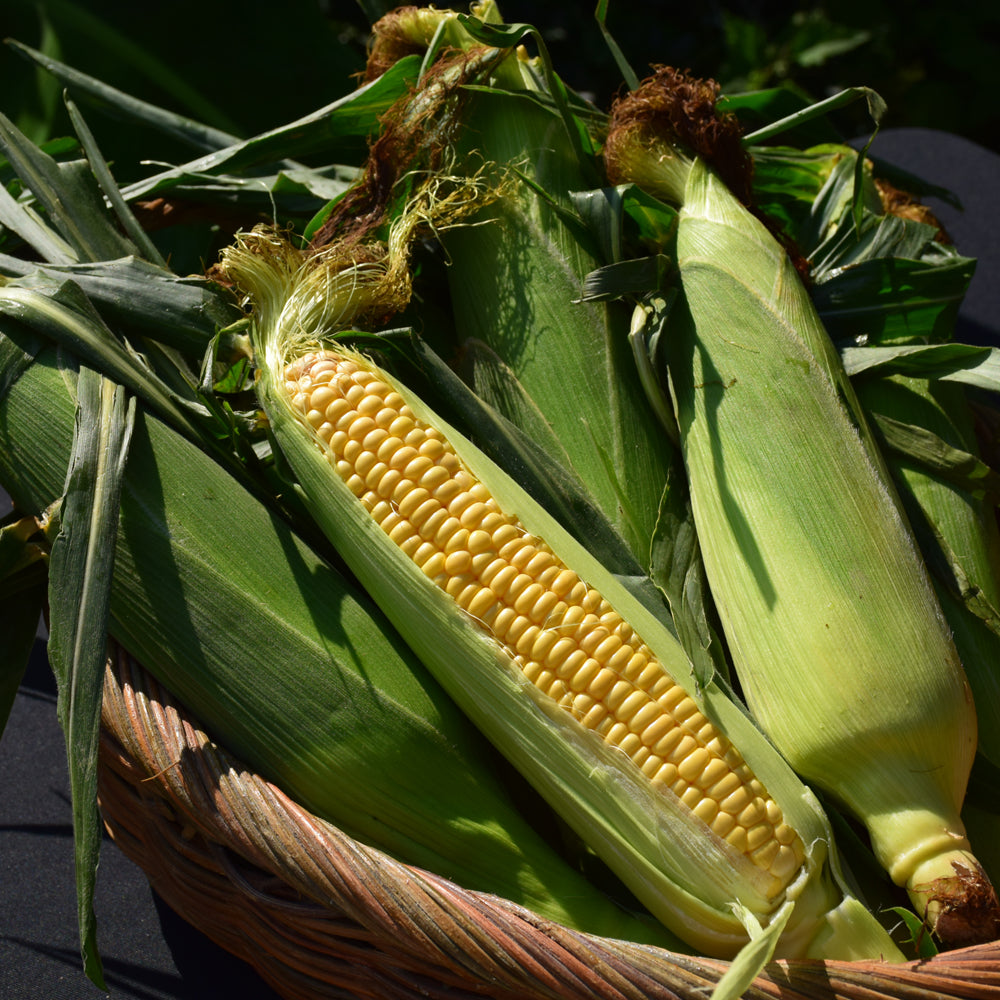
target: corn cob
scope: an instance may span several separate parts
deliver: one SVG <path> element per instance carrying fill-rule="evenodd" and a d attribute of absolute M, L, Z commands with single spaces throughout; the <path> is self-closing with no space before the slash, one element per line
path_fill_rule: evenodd
<path fill-rule="evenodd" d="M 311 810 L 362 841 L 470 887 L 498 893 L 560 923 L 612 936 L 676 945 L 652 920 L 627 912 L 574 870 L 525 820 L 497 776 L 494 753 L 444 695 L 361 591 L 320 559 L 278 518 L 196 447 L 146 413 L 138 422 L 126 473 L 111 595 L 111 634 L 180 699 L 211 724 L 212 736 Z M 72 360 L 50 349 L 39 356 L 0 398 L 0 479 L 22 512 L 41 513 L 61 494 L 73 431 L 75 374 Z"/>
<path fill-rule="evenodd" d="M 606 153 L 611 179 L 635 182 L 680 207 L 675 249 L 682 296 L 665 347 L 668 378 L 678 419 L 696 523 L 707 571 L 739 678 L 753 714 L 798 772 L 845 804 L 866 823 L 876 856 L 940 935 L 954 944 L 996 934 L 997 899 L 971 851 L 959 814 L 976 742 L 976 719 L 966 679 L 913 538 L 847 377 L 793 265 L 776 241 L 693 148 L 720 158 L 740 178 L 740 140 L 714 115 L 715 88 L 664 69 L 615 107 Z"/>
<path fill-rule="evenodd" d="M 504 514 L 485 486 L 468 472 L 439 431 L 420 420 L 372 364 L 348 353 L 321 351 L 303 357 L 285 369 L 286 387 L 294 408 L 314 427 L 342 479 L 392 541 L 472 619 L 491 633 L 535 688 L 628 757 L 657 785 L 664 785 L 719 835 L 746 856 L 770 878 L 769 896 L 780 894 L 805 859 L 804 845 L 732 745 L 708 721 L 685 690 L 672 679 L 647 646 L 603 597 L 566 566 L 543 540 L 533 538 L 515 516 Z"/>
<path fill-rule="evenodd" d="M 331 278 L 328 260 L 304 261 L 297 272 L 289 266 L 291 252 L 264 233 L 247 234 L 224 254 L 224 269 L 256 306 L 254 341 L 259 372 L 258 390 L 271 426 L 319 523 L 355 573 L 457 702 L 656 916 L 692 946 L 714 954 L 732 954 L 747 941 L 747 925 L 733 910 L 742 907 L 762 925 L 791 918 L 779 951 L 808 954 L 897 954 L 874 918 L 834 881 L 829 833 L 815 803 L 740 711 L 716 687 L 697 692 L 687 660 L 674 637 L 494 465 L 369 359 L 342 346 L 313 342 L 328 315 L 350 323 L 351 297 L 326 302 L 329 289 L 352 289 L 378 278 L 348 266 Z M 359 308 L 373 295 L 367 286 Z"/>

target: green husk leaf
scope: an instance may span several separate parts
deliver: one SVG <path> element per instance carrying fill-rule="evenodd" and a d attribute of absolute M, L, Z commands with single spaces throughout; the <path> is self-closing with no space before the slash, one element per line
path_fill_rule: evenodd
<path fill-rule="evenodd" d="M 78 260 L 95 260 L 112 259 L 137 253 L 135 246 L 112 225 L 100 191 L 86 160 L 75 160 L 60 164 L 44 153 L 24 136 L 9 119 L 0 114 L 0 145 L 23 182 L 44 209 L 50 226 L 58 231 Z M 64 259 L 52 263 L 67 263 Z"/>
<path fill-rule="evenodd" d="M 78 287 L 67 280 L 50 294 L 12 284 L 0 287 L 0 313 L 14 317 L 46 337 L 64 345 L 101 373 L 125 386 L 138 397 L 143 399 L 175 427 L 196 441 L 206 439 L 201 421 L 208 413 L 200 404 L 180 398 L 124 348 L 105 325 Z"/>
<path fill-rule="evenodd" d="M 1000 391 L 1000 349 L 955 343 L 939 344 L 904 344 L 887 347 L 843 347 L 840 353 L 845 369 L 852 379 L 860 375 L 902 375 L 956 382 L 994 392 Z"/>
<path fill-rule="evenodd" d="M 657 365 L 671 310 L 677 300 L 677 289 L 671 288 L 664 294 L 648 294 L 633 312 L 632 325 L 629 336 L 641 382 L 648 401 L 669 439 L 672 449 L 680 449 L 680 434 L 673 409 L 668 386 L 662 378 Z"/>
<path fill-rule="evenodd" d="M 916 261 L 925 255 L 926 249 L 935 237 L 936 228 L 928 224 L 894 215 L 867 214 L 859 226 L 846 216 L 828 227 L 832 230 L 827 237 L 810 249 L 811 270 L 815 281 L 821 284 L 843 269 L 868 261 L 883 259 Z M 972 262 L 958 257 L 955 262 L 968 265 Z M 839 202 L 834 201 L 832 214 L 840 208 Z M 932 262 L 925 259 L 924 268 L 930 266 Z M 940 256 L 945 257 L 943 249 Z"/>
<path fill-rule="evenodd" d="M 151 339 L 195 356 L 201 356 L 217 330 L 238 321 L 241 314 L 230 291 L 199 276 L 183 277 L 136 257 L 128 257 L 117 260 L 65 265 L 39 265 L 0 254 L 0 272 L 17 278 L 19 286 L 49 291 L 68 281 L 78 286 L 109 325 L 117 329 Z"/>
<path fill-rule="evenodd" d="M 665 276 L 670 265 L 669 257 L 659 254 L 652 256 L 625 260 L 596 269 L 586 276 L 580 301 L 598 301 L 618 299 L 633 295 L 638 295 L 663 286 Z"/>
<path fill-rule="evenodd" d="M 638 86 L 639 80 L 637 75 L 631 66 L 620 47 L 611 34 L 606 24 L 608 5 L 608 0 L 598 0 L 595 16 L 607 46 L 612 55 L 626 85 L 633 90 Z"/>
<path fill-rule="evenodd" d="M 812 105 L 811 98 L 791 84 L 786 84 L 779 87 L 720 95 L 717 106 L 720 113 L 733 113 L 739 118 L 747 134 L 780 120 L 789 120 Z M 804 116 L 796 120 L 796 125 L 785 132 L 784 138 L 787 143 L 801 147 L 839 141 L 842 137 L 840 132 L 825 115 L 820 117 Z"/>
<path fill-rule="evenodd" d="M 342 196 L 357 181 L 357 167 L 335 163 L 319 167 L 289 166 L 274 171 L 265 168 L 255 169 L 252 174 L 190 171 L 183 167 L 176 168 L 167 175 L 162 175 L 141 195 L 145 199 L 161 197 L 220 206 L 220 211 L 230 211 L 282 220 L 291 217 L 309 216 L 317 212 L 326 203 Z"/>
<path fill-rule="evenodd" d="M 780 222 L 784 232 L 792 236 L 805 255 L 818 243 L 831 224 L 825 209 L 839 201 L 839 191 L 828 191 L 828 187 L 839 187 L 831 177 L 846 157 L 852 164 L 849 172 L 850 184 L 845 204 L 849 204 L 850 192 L 853 188 L 853 159 L 856 154 L 854 150 L 836 143 L 824 143 L 802 149 L 790 146 L 758 147 L 751 149 L 754 162 L 753 190 L 756 205 L 767 217 Z"/>
<path fill-rule="evenodd" d="M 979 455 L 974 421 L 964 387 L 956 382 L 894 376 L 883 378 L 861 378 L 857 384 L 859 397 L 870 414 L 920 548 L 963 663 L 976 706 L 979 754 L 1000 763 L 1000 675 L 993 667 L 1000 657 L 1000 538 L 996 517 L 1000 476 Z"/>
<path fill-rule="evenodd" d="M 598 259 L 616 263 L 623 263 L 623 218 L 621 192 L 615 188 L 600 188 L 594 190 L 568 192 L 569 201 L 576 213 L 572 215 L 565 211 L 563 216 L 569 227 L 579 230 L 581 222 L 585 228 L 582 238 L 590 240 Z M 550 203 L 559 204 L 551 196 Z"/>
<path fill-rule="evenodd" d="M 874 140 L 886 111 L 886 103 L 877 92 L 867 87 L 851 87 L 744 136 L 744 145 L 748 147 L 765 142 L 799 126 L 802 122 L 825 116 L 860 99 L 864 99 L 867 103 L 869 114 L 874 124 L 873 132 L 858 155 L 854 159 L 853 167 L 854 187 L 851 215 L 856 228 L 860 229 L 865 214 L 864 191 L 862 181 L 865 168 L 865 155 Z"/>
<path fill-rule="evenodd" d="M 8 316 L 4 316 L 0 321 L 0 399 L 2 399 L 17 380 L 30 366 L 46 341 L 29 328 Z"/>
<path fill-rule="evenodd" d="M 110 204 L 121 226 L 128 238 L 132 240 L 142 257 L 151 262 L 165 267 L 166 263 L 125 202 L 106 162 L 101 154 L 93 135 L 75 104 L 67 99 L 66 106 L 75 130 L 100 188 Z"/>
<path fill-rule="evenodd" d="M 86 974 L 100 988 L 104 988 L 103 971 L 97 948 L 93 898 L 102 828 L 97 808 L 97 761 L 110 594 L 122 480 L 129 445 L 135 406 L 122 389 L 88 369 L 82 369 L 78 383 L 78 408 L 76 430 L 57 536 L 51 548 L 49 587 L 49 658 L 59 686 L 57 712 L 66 742 L 71 786 L 80 946 Z"/>
<path fill-rule="evenodd" d="M 78 260 L 78 256 L 71 244 L 54 231 L 40 216 L 32 205 L 14 198 L 4 186 L 0 186 L 0 224 L 14 233 L 31 246 L 48 262 L 54 264 L 72 264 Z"/>
<path fill-rule="evenodd" d="M 867 87 L 851 87 L 840 91 L 826 99 L 809 105 L 753 131 L 744 136 L 744 144 L 748 146 L 763 143 L 802 125 L 825 117 L 831 112 L 847 106 L 859 100 L 866 100 L 869 113 L 876 125 L 880 123 L 886 111 L 885 102 L 877 92 Z M 731 110 L 732 104 L 723 106 L 723 110 Z"/>
<path fill-rule="evenodd" d="M 677 218 L 677 211 L 644 191 L 636 185 L 618 185 L 623 213 L 634 223 L 638 239 L 641 244 L 657 250 L 671 245 L 676 228 Z"/>
<path fill-rule="evenodd" d="M 420 62 L 416 55 L 402 58 L 374 81 L 302 118 L 262 134 L 213 152 L 183 165 L 168 169 L 124 188 L 122 192 L 127 201 L 132 201 L 158 193 L 178 180 L 192 175 L 211 174 L 224 170 L 234 173 L 293 158 L 330 153 L 340 156 L 342 143 L 365 138 L 375 130 L 379 119 L 414 83 Z"/>
<path fill-rule="evenodd" d="M 529 394 L 510 368 L 487 344 L 475 339 L 468 339 L 462 345 L 462 351 L 456 367 L 465 382 L 470 386 L 481 405 L 492 411 L 522 439 L 531 442 L 534 450 L 539 455 L 530 463 L 540 465 L 539 480 L 549 478 L 541 469 L 549 459 L 577 484 L 574 489 L 582 494 L 586 492 L 578 477 L 571 472 L 569 456 L 538 404 Z M 465 426 L 475 428 L 475 424 L 466 420 Z M 588 496 L 586 503 L 592 507 L 592 501 Z M 499 461 L 502 467 L 508 467 L 505 461 Z M 488 446 L 486 436 L 482 436 L 484 443 Z"/>
<path fill-rule="evenodd" d="M 652 540 L 650 560 L 650 577 L 667 598 L 674 629 L 691 661 L 695 678 L 700 687 L 705 687 L 717 677 L 729 682 L 729 669 L 723 645 L 714 623 L 709 621 L 711 597 L 702 561 L 683 470 L 676 460 L 670 470 L 660 507 L 656 533 Z"/>
<path fill-rule="evenodd" d="M 914 947 L 920 959 L 931 959 L 939 952 L 932 935 L 928 931 L 923 921 L 912 911 L 903 907 L 893 907 L 889 910 L 896 915 L 905 926 L 909 936 L 909 941 Z"/>
<path fill-rule="evenodd" d="M 873 413 L 873 418 L 881 437 L 884 447 L 898 456 L 903 457 L 979 499 L 987 497 L 994 506 L 1000 500 L 1000 473 L 993 469 L 978 456 L 948 443 L 941 437 L 925 427 L 902 421 L 883 414 Z"/>
<path fill-rule="evenodd" d="M 772 959 L 780 937 L 793 912 L 793 905 L 785 905 L 766 928 L 761 928 L 750 913 L 741 911 L 741 918 L 750 931 L 750 941 L 733 960 L 713 990 L 710 1000 L 739 1000 Z M 739 912 L 742 908 L 735 904 L 733 909 Z"/>
<path fill-rule="evenodd" d="M 880 259 L 868 259 L 837 271 L 836 276 L 814 287 L 814 301 L 832 336 L 840 340 L 860 329 L 874 343 L 887 344 L 900 341 L 924 339 L 937 342 L 950 339 L 956 317 L 975 268 L 975 262 L 967 258 L 951 257 L 938 261 L 916 260 L 887 256 Z"/>
<path fill-rule="evenodd" d="M 570 93 L 555 71 L 543 36 L 534 26 L 525 23 L 501 25 L 485 22 L 466 15 L 459 15 L 459 21 L 472 38 L 484 44 L 500 48 L 514 49 L 526 35 L 530 35 L 538 49 L 546 92 L 563 124 L 568 141 L 581 169 L 586 171 L 592 167 L 593 146 L 588 132 L 570 109 Z"/>
<path fill-rule="evenodd" d="M 941 530 L 928 519 L 923 511 L 914 505 L 909 505 L 908 509 L 929 568 L 947 587 L 950 593 L 969 611 L 978 618 L 996 635 L 1000 636 L 1000 610 L 992 603 L 982 587 L 966 573 L 961 560 L 951 547 Z M 980 724 L 989 730 L 989 741 L 992 745 L 997 718 L 997 710 L 1000 705 L 1000 685 L 994 677 L 988 692 L 990 696 L 987 704 L 987 687 L 980 691 L 976 702 L 980 710 Z M 991 654 L 989 664 L 978 664 L 967 661 L 968 672 L 973 675 L 973 684 L 977 682 L 974 671 L 984 666 L 992 676 L 992 662 L 996 661 Z M 989 756 L 1000 759 L 992 750 Z M 956 633 L 960 631 L 960 626 L 954 625 Z M 986 740 L 981 736 L 980 747 Z"/>
<path fill-rule="evenodd" d="M 901 341 L 945 341 L 951 339 L 955 318 L 975 268 L 975 261 L 940 243 L 937 225 L 884 212 L 882 199 L 863 157 L 847 146 L 827 145 L 800 152 L 784 149 L 756 150 L 754 190 L 760 207 L 780 224 L 809 263 L 813 301 L 832 339 L 883 346 Z M 860 204 L 864 210 L 860 223 L 852 209 Z M 858 165 L 865 168 L 858 178 Z"/>
<path fill-rule="evenodd" d="M 149 126 L 185 144 L 208 151 L 230 146 L 239 141 L 236 135 L 172 112 L 133 97 L 56 59 L 13 39 L 7 39 L 6 44 L 21 55 L 41 66 L 67 87 L 79 92 L 96 102 L 111 116 L 130 125 L 135 124 Z"/>

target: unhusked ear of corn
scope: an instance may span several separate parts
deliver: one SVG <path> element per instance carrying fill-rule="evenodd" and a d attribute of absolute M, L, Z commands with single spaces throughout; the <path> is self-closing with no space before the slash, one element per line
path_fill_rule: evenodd
<path fill-rule="evenodd" d="M 816 803 L 738 708 L 714 685 L 698 692 L 687 660 L 675 638 L 496 466 L 371 361 L 349 349 L 315 342 L 328 315 L 350 323 L 352 288 L 379 280 L 372 272 L 317 258 L 292 271 L 289 250 L 264 233 L 253 233 L 224 253 L 224 268 L 255 305 L 258 391 L 276 436 L 320 525 L 368 590 L 463 709 L 646 906 L 690 945 L 711 954 L 733 954 L 747 941 L 749 926 L 787 923 L 778 953 L 846 956 L 898 954 L 880 925 L 837 881 L 830 833 Z M 348 292 L 334 304 L 326 296 L 338 287 Z"/>
<path fill-rule="evenodd" d="M 149 414 L 138 417 L 124 485 L 110 604 L 112 635 L 210 727 L 212 737 L 295 798 L 298 803 L 362 841 L 471 888 L 500 894 L 562 924 L 604 935 L 674 944 L 653 921 L 627 912 L 576 871 L 526 820 L 497 776 L 495 754 L 423 668 L 359 587 L 317 556 L 280 517 L 254 497 L 202 451 Z M 48 349 L 8 386 L 0 366 L 0 479 L 20 510 L 38 515 L 61 495 L 73 434 L 75 373 L 73 359 Z"/>
<path fill-rule="evenodd" d="M 622 101 L 615 113 L 606 153 L 613 179 L 638 183 L 680 206 L 676 245 L 680 296 L 668 336 L 662 339 L 703 558 L 742 688 L 755 717 L 798 772 L 848 806 L 867 826 L 876 856 L 941 936 L 956 942 L 996 936 L 998 909 L 995 895 L 971 851 L 959 814 L 976 744 L 976 719 L 969 687 L 921 558 L 847 377 L 793 265 L 775 239 L 679 135 L 684 126 L 706 138 L 713 154 L 734 145 L 721 142 L 712 89 L 664 70 Z"/>

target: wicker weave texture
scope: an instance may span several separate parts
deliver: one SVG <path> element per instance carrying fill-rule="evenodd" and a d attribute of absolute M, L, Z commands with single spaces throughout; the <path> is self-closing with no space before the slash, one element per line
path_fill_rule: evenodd
<path fill-rule="evenodd" d="M 174 911 L 221 946 L 250 963 L 280 995 L 291 1000 L 334 998 L 552 1000 L 688 1000 L 705 998 L 728 967 L 725 962 L 678 955 L 650 947 L 588 936 L 544 920 L 506 900 L 464 889 L 436 875 L 407 866 L 356 841 L 301 808 L 274 786 L 246 769 L 212 741 L 162 687 L 123 651 L 109 663 L 105 685 L 100 793 L 105 824 L 122 851 L 143 869 L 153 887 Z M 841 997 L 1000 1000 L 1000 946 L 996 944 L 945 954 L 930 962 L 905 964 L 790 962 L 773 963 L 745 994 L 749 1000 Z"/>

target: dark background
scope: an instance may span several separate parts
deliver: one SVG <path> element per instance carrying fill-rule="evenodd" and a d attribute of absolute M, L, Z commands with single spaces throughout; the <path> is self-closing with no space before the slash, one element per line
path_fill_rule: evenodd
<path fill-rule="evenodd" d="M 717 79 L 729 90 L 791 84 L 818 98 L 849 85 L 865 84 L 881 92 L 890 110 L 874 152 L 958 193 L 966 211 L 934 202 L 960 250 L 980 259 L 980 268 L 961 313 L 958 339 L 1000 344 L 1000 295 L 997 288 L 1000 157 L 996 103 L 989 97 L 1000 52 L 992 37 L 1000 24 L 998 5 L 949 3 L 914 8 L 897 0 L 840 0 L 836 6 L 805 6 L 789 16 L 790 5 L 766 2 L 673 4 L 611 2 L 607 24 L 639 75 L 652 62 L 671 63 Z M 362 64 L 367 20 L 361 6 L 342 0 L 143 3 L 0 0 L 0 31 L 144 99 L 244 137 L 282 124 L 344 95 Z M 102 995 L 82 975 L 77 951 L 68 786 L 62 737 L 56 724 L 54 683 L 39 646 L 0 745 L 0 999 L 8 1000 L 85 1000 Z M 274 997 L 245 966 L 215 949 L 158 901 L 139 872 L 109 842 L 102 853 L 96 902 L 101 949 L 112 997 L 122 1000 L 224 1000 Z M 592 17 L 592 4 L 507 2 L 501 6 L 508 21 L 532 21 L 542 28 L 558 69 L 569 83 L 605 106 L 622 82 Z M 70 133 L 58 85 L 5 47 L 0 50 L 0 110 L 36 141 Z M 186 160 L 191 154 L 139 129 L 125 128 L 80 99 L 86 117 L 122 183 L 142 172 L 139 157 Z M 871 125 L 855 110 L 841 121 L 845 136 L 862 135 Z M 0 490 L 0 516 L 8 509 Z"/>
<path fill-rule="evenodd" d="M 839 0 L 835 3 L 792 4 L 775 0 L 700 0 L 696 3 L 608 0 L 607 26 L 640 77 L 651 63 L 666 63 L 717 79 L 729 91 L 793 84 L 817 98 L 847 86 L 866 85 L 876 89 L 890 105 L 885 127 L 941 127 L 1000 152 L 1000 115 L 994 93 L 1000 44 L 1000 5 L 969 0 L 915 4 L 908 0 Z M 177 0 L 137 4 L 128 0 L 0 0 L 0 31 L 137 96 L 245 137 L 284 123 L 341 96 L 363 60 L 368 18 L 391 5 L 384 0 L 216 0 Z M 543 31 L 558 69 L 568 83 L 606 106 L 622 80 L 594 19 L 595 0 L 502 0 L 499 8 L 507 21 L 534 23 Z M 0 51 L 0 109 L 35 140 L 68 132 L 58 85 L 7 49 Z M 149 157 L 149 138 L 92 124 L 108 154 L 127 173 L 136 147 Z M 859 110 L 844 122 L 848 136 L 867 128 Z"/>

